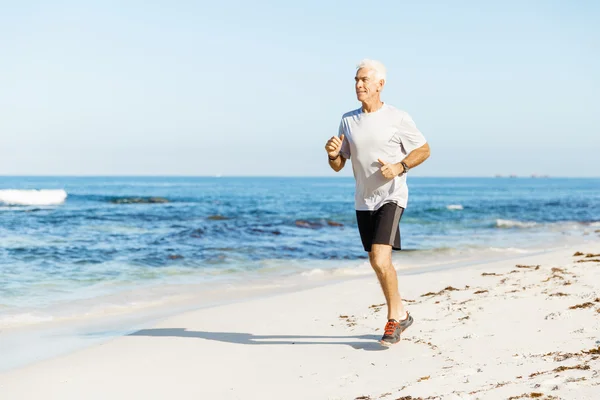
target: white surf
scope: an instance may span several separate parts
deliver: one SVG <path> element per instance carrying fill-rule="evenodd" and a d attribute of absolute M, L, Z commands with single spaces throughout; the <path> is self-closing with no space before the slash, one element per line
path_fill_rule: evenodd
<path fill-rule="evenodd" d="M 61 189 L 24 190 L 12 189 L 6 189 L 4 190 L 0 190 L 0 203 L 8 205 L 55 205 L 64 203 L 67 197 L 66 191 Z"/>

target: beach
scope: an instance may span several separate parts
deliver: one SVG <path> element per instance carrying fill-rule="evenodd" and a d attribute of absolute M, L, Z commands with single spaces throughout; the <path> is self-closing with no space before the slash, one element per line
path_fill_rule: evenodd
<path fill-rule="evenodd" d="M 0 14 L 3 37 L 0 92 L 2 140 L 0 148 L 0 400 L 428 400 L 549 399 L 600 400 L 600 202 L 598 89 L 600 85 L 600 2 L 480 2 L 476 5 L 386 1 L 378 13 L 365 11 L 368 4 L 232 2 L 210 2 L 7 2 Z"/>
<path fill-rule="evenodd" d="M 600 241 L 589 241 L 583 244 L 495 262 L 481 261 L 453 269 L 399 270 L 400 289 L 415 322 L 404 334 L 400 343 L 388 349 L 377 343 L 386 320 L 383 298 L 375 276 L 361 276 L 317 287 L 180 313 L 142 327 L 100 344 L 2 373 L 0 377 L 0 399 L 104 399 L 108 398 L 191 399 L 513 399 L 522 398 L 569 399 L 595 399 L 600 391 Z"/>

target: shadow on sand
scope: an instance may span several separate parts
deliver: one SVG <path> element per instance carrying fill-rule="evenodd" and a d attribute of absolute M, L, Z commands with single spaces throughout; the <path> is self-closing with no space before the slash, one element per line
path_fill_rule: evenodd
<path fill-rule="evenodd" d="M 137 331 L 126 336 L 169 337 L 195 338 L 230 343 L 250 345 L 347 345 L 359 350 L 374 351 L 379 351 L 387 349 L 378 342 L 380 336 L 372 335 L 346 336 L 307 336 L 285 335 L 255 335 L 247 333 L 219 332 L 188 331 L 184 328 L 164 328 L 162 329 L 145 329 Z"/>

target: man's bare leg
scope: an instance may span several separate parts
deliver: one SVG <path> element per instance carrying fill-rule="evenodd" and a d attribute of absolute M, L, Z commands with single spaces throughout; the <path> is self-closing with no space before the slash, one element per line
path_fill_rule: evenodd
<path fill-rule="evenodd" d="M 407 317 L 403 306 L 398 288 L 397 274 L 392 262 L 392 245 L 373 244 L 369 256 L 370 263 L 377 276 L 385 296 L 388 308 L 388 319 L 394 319 L 399 322 Z"/>

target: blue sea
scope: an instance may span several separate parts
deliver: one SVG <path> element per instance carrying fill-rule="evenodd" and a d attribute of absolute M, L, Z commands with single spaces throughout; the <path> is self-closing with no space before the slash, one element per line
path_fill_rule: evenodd
<path fill-rule="evenodd" d="M 152 177 L 1 177 L 0 182 L 0 324 L 30 323 L 53 318 L 52 308 L 131 291 L 177 285 L 238 283 L 257 278 L 267 280 L 285 276 L 307 276 L 316 271 L 351 270 L 365 265 L 366 259 L 357 229 L 353 204 L 354 181 L 351 177 L 313 178 Z M 427 178 L 409 177 L 409 205 L 401 220 L 403 251 L 394 254 L 396 265 L 416 263 L 420 259 L 435 260 L 438 264 L 465 255 L 490 254 L 520 254 L 598 237 L 600 232 L 600 179 L 510 178 Z"/>

